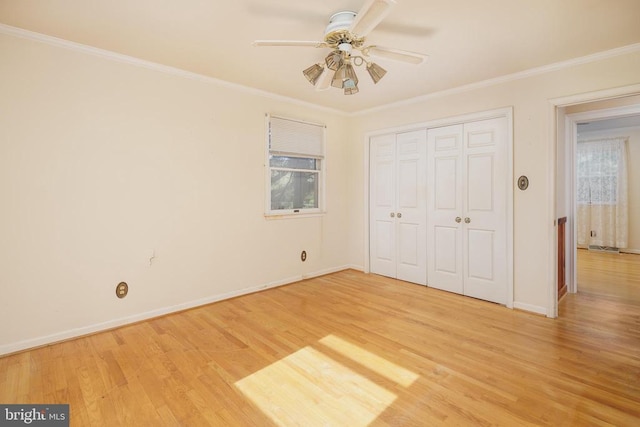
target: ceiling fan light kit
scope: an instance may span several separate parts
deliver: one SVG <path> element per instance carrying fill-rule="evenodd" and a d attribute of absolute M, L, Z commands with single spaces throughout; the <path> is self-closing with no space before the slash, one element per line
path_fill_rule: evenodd
<path fill-rule="evenodd" d="M 354 94 L 358 92 L 358 79 L 354 69 L 350 62 L 345 62 L 334 74 L 331 85 L 336 88 L 343 89 L 345 94 Z"/>
<path fill-rule="evenodd" d="M 378 82 L 387 72 L 386 70 L 377 64 L 373 63 L 368 63 L 366 68 L 371 78 L 376 85 Z"/>
<path fill-rule="evenodd" d="M 421 64 L 426 58 L 425 54 L 378 46 L 365 46 L 365 37 L 387 16 L 396 2 L 395 0 L 369 0 L 358 13 L 350 11 L 342 11 L 332 15 L 325 30 L 323 42 L 311 41 L 260 40 L 254 41 L 254 46 L 300 46 L 333 49 L 325 58 L 324 63 L 316 63 L 305 69 L 303 73 L 307 80 L 319 90 L 324 90 L 332 87 L 343 89 L 344 95 L 351 95 L 359 92 L 358 81 L 354 67 L 366 64 L 366 69 L 373 82 L 377 84 L 385 75 L 387 71 L 379 65 L 369 60 L 369 56 L 377 56 L 392 60 L 415 64 Z M 361 54 L 354 54 L 355 50 Z"/>
<path fill-rule="evenodd" d="M 352 88 L 345 88 L 344 90 L 344 94 L 347 95 L 351 95 L 359 92 L 359 90 L 357 86 L 356 86 Z"/>
<path fill-rule="evenodd" d="M 303 73 L 310 83 L 315 86 L 317 83 L 320 77 L 324 71 L 324 66 L 321 64 L 313 64 L 313 65 L 304 70 Z"/>
<path fill-rule="evenodd" d="M 342 53 L 341 53 L 337 51 L 329 54 L 325 59 L 325 63 L 328 69 L 333 71 L 337 71 L 343 65 L 344 61 Z"/>

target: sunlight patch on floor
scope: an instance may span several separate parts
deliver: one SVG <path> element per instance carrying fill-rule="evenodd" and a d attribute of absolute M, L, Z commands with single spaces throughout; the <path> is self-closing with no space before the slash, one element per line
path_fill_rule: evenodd
<path fill-rule="evenodd" d="M 397 398 L 395 394 L 342 364 L 318 350 L 308 346 L 236 382 L 238 389 L 253 402 L 273 421 L 279 426 L 300 425 L 310 426 L 317 425 L 334 425 L 365 426 L 374 421 Z M 418 376 L 397 365 L 330 334 L 319 341 L 324 345 L 375 372 L 404 386 L 410 385 Z"/>
<path fill-rule="evenodd" d="M 411 386 L 420 376 L 404 368 L 385 359 L 333 335 L 329 335 L 319 340 L 319 342 L 344 356 L 349 358 L 382 376 L 395 382 L 405 387 Z"/>

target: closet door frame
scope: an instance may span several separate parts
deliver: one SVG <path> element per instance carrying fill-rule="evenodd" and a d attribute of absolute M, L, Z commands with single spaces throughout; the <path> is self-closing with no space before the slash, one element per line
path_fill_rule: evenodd
<path fill-rule="evenodd" d="M 364 137 L 364 188 L 365 202 L 363 207 L 364 225 L 364 273 L 370 273 L 370 267 L 369 235 L 370 229 L 369 217 L 370 209 L 369 191 L 370 165 L 369 139 L 374 136 L 392 133 L 402 133 L 417 130 L 447 126 L 488 119 L 503 117 L 507 118 L 507 173 L 504 182 L 506 186 L 506 215 L 507 253 L 506 260 L 507 292 L 506 307 L 513 308 L 514 296 L 513 269 L 514 260 L 513 251 L 513 241 L 514 237 L 513 228 L 514 185 L 513 168 L 513 107 L 502 108 L 435 120 L 398 127 L 388 128 L 366 133 Z"/>

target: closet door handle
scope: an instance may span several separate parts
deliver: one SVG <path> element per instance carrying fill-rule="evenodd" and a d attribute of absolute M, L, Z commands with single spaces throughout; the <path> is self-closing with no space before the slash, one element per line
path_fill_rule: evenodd
<path fill-rule="evenodd" d="M 456 217 L 455 220 L 456 223 L 461 223 L 462 219 L 461 217 Z"/>
<path fill-rule="evenodd" d="M 397 213 L 397 217 L 400 218 L 402 218 L 402 213 Z"/>
<path fill-rule="evenodd" d="M 472 220 L 468 217 L 466 217 L 464 221 L 465 221 L 466 224 L 469 224 L 471 221 Z"/>
<path fill-rule="evenodd" d="M 390 215 L 391 218 L 394 218 L 395 217 L 395 213 L 393 212 L 391 212 Z"/>

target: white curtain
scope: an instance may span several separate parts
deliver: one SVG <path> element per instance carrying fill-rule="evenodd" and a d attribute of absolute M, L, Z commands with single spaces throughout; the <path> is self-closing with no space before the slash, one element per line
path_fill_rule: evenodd
<path fill-rule="evenodd" d="M 626 248 L 628 235 L 627 159 L 626 150 L 626 138 L 609 138 L 597 140 L 578 141 L 577 150 L 577 198 L 578 210 L 577 214 L 578 246 L 594 245 L 608 247 Z"/>

